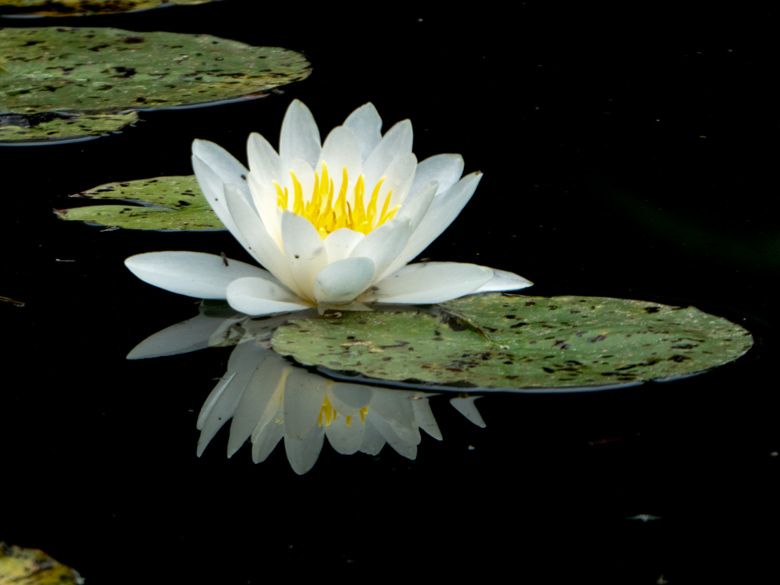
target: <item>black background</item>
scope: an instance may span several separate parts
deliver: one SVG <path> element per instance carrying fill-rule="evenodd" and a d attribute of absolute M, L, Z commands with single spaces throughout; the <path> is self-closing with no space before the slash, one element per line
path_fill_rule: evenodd
<path fill-rule="evenodd" d="M 778 466 L 777 383 L 772 374 L 778 319 L 775 282 L 780 256 L 777 186 L 777 52 L 771 42 L 772 13 L 720 13 L 717 44 L 704 44 L 690 38 L 704 26 L 693 7 L 687 14 L 588 6 L 573 11 L 555 3 L 525 2 L 510 15 L 487 5 L 456 12 L 384 6 L 342 7 L 264 6 L 252 1 L 228 1 L 110 17 L 58 19 L 56 25 L 206 33 L 259 45 L 281 46 L 305 53 L 314 67 L 310 78 L 263 99 L 208 108 L 145 112 L 137 127 L 89 143 L 0 149 L 3 171 L 0 294 L 26 303 L 23 308 L 1 303 L 3 377 L 0 406 L 0 540 L 45 550 L 95 583 L 178 582 L 235 584 L 264 582 L 278 570 L 376 578 L 393 570 L 411 579 L 476 571 L 488 582 L 507 574 L 526 582 L 691 583 L 735 569 L 742 582 L 772 560 L 776 545 Z M 378 457 L 338 455 L 326 445 L 314 470 L 301 478 L 292 472 L 280 448 L 262 465 L 252 465 L 247 446 L 227 461 L 221 434 L 199 460 L 195 455 L 197 411 L 225 367 L 229 349 L 137 362 L 125 362 L 125 354 L 146 336 L 197 313 L 193 301 L 147 286 L 127 272 L 121 261 L 132 254 L 172 248 L 247 257 L 228 233 L 176 234 L 113 231 L 56 220 L 51 209 L 73 206 L 67 196 L 107 182 L 190 173 L 189 152 L 193 138 L 212 139 L 242 159 L 249 131 L 261 132 L 275 145 L 284 111 L 294 97 L 309 105 L 324 134 L 367 100 L 376 104 L 387 129 L 398 120 L 412 119 L 418 159 L 442 152 L 462 152 L 468 173 L 480 169 L 485 175 L 470 205 L 423 255 L 436 260 L 473 262 L 516 272 L 537 283 L 527 294 L 615 296 L 697 307 L 743 324 L 755 334 L 756 347 L 738 362 L 693 379 L 608 392 L 570 395 L 491 395 L 477 401 L 488 427 L 473 427 L 441 398 L 431 400 L 445 441 L 423 438 L 416 461 L 408 461 L 386 447 Z M 55 25 L 48 20 L 2 20 L 3 27 Z M 742 28 L 754 32 L 750 45 L 734 39 Z M 661 517 L 649 522 L 628 519 L 641 513 Z"/>

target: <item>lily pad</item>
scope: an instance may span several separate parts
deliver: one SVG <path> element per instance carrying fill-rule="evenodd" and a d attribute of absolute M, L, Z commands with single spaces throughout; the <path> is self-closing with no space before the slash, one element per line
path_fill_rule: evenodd
<path fill-rule="evenodd" d="M 83 580 L 76 571 L 56 561 L 42 551 L 34 549 L 26 549 L 0 542 L 0 585 L 75 585 L 83 583 Z"/>
<path fill-rule="evenodd" d="M 139 203 L 144 206 L 130 205 L 99 205 L 57 210 L 55 212 L 59 219 L 81 221 L 109 227 L 142 230 L 180 231 L 204 231 L 225 229 L 203 195 L 194 176 L 173 176 L 106 184 L 73 196 L 94 199 L 101 199 Z"/>
<path fill-rule="evenodd" d="M 0 114 L 32 117 L 54 112 L 66 118 L 73 113 L 88 114 L 188 107 L 263 97 L 267 90 L 307 78 L 310 72 L 310 65 L 303 56 L 295 52 L 275 47 L 256 47 L 212 36 L 159 32 L 138 33 L 112 28 L 75 28 L 52 27 L 48 28 L 0 28 Z M 99 135 L 107 131 L 100 127 L 90 135 Z"/>
<path fill-rule="evenodd" d="M 676 307 L 643 301 L 607 298 L 567 296 L 545 298 L 488 293 L 454 300 L 427 311 L 359 312 L 327 313 L 320 318 L 290 321 L 276 331 L 271 342 L 276 351 L 306 365 L 322 366 L 332 370 L 356 372 L 379 380 L 488 388 L 511 388 L 541 391 L 552 388 L 579 388 L 609 384 L 626 385 L 693 375 L 737 359 L 752 347 L 752 336 L 747 330 L 722 318 L 707 314 L 693 307 Z"/>
<path fill-rule="evenodd" d="M 20 17 L 41 16 L 52 17 L 100 14 L 112 14 L 143 10 L 166 6 L 182 4 L 199 4 L 211 2 L 215 0 L 0 0 L 1 16 L 16 16 Z"/>
<path fill-rule="evenodd" d="M 71 112 L 67 113 L 49 112 L 28 115 L 22 114 L 0 114 L 0 146 L 26 145 L 31 146 L 45 144 L 56 141 L 76 142 L 95 138 L 111 133 L 119 132 L 123 128 L 138 121 L 138 113 L 130 110 L 123 112 L 100 112 L 88 113 Z"/>

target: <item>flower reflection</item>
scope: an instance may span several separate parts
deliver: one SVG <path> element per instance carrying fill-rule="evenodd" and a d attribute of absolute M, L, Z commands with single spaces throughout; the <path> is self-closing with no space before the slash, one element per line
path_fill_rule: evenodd
<path fill-rule="evenodd" d="M 268 348 L 268 338 L 284 317 L 256 319 L 203 306 L 199 316 L 156 333 L 134 349 L 127 358 L 134 359 L 183 353 L 211 345 L 236 345 L 229 360 L 227 371 L 205 401 L 198 418 L 197 426 L 200 432 L 196 454 L 201 455 L 220 429 L 230 420 L 227 454 L 230 458 L 250 439 L 252 446 L 252 458 L 255 463 L 265 461 L 282 439 L 288 460 L 296 473 L 305 474 L 315 465 L 326 438 L 337 452 L 347 455 L 360 452 L 376 456 L 386 444 L 405 457 L 415 460 L 422 430 L 439 441 L 443 439 L 429 403 L 430 392 L 390 389 L 367 385 L 334 381 L 295 365 Z M 457 410 L 476 425 L 485 426 L 474 404 L 474 396 L 457 396 L 450 401 Z"/>
<path fill-rule="evenodd" d="M 366 303 L 434 304 L 477 292 L 518 290 L 530 286 L 531 282 L 513 273 L 472 264 L 449 262 L 426 262 L 408 264 L 448 227 L 471 198 L 481 178 L 480 172 L 462 176 L 464 164 L 460 154 L 439 154 L 418 163 L 412 151 L 413 130 L 409 120 L 398 123 L 382 136 L 382 121 L 372 103 L 358 108 L 321 143 L 319 129 L 309 109 L 295 99 L 284 116 L 278 152 L 259 134 L 250 135 L 248 143 L 249 170 L 217 144 L 197 139 L 193 145 L 193 167 L 202 191 L 217 215 L 241 244 L 265 269 L 212 255 L 189 252 L 158 252 L 136 255 L 126 260 L 127 267 L 142 280 L 170 291 L 199 298 L 225 298 L 234 309 L 252 315 L 265 315 L 317 307 L 321 312 L 330 307 L 354 310 L 367 309 Z"/>

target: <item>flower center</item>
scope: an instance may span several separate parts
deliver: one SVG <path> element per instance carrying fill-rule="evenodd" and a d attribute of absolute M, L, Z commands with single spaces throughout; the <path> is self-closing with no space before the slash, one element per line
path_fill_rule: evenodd
<path fill-rule="evenodd" d="M 305 200 L 302 187 L 294 172 L 290 171 L 293 184 L 293 192 L 292 211 L 296 214 L 307 218 L 314 226 L 323 239 L 336 230 L 346 228 L 366 234 L 393 218 L 400 205 L 389 208 L 392 190 L 388 191 L 379 212 L 380 188 L 386 177 L 382 177 L 376 184 L 368 201 L 365 201 L 365 185 L 364 174 L 359 176 L 352 193 L 348 193 L 349 180 L 346 166 L 344 167 L 341 188 L 336 196 L 334 182 L 329 176 L 326 163 L 322 161 L 321 176 L 315 169 L 313 194 Z M 283 211 L 289 209 L 289 195 L 287 187 L 283 188 L 274 180 L 277 197 L 277 205 Z"/>

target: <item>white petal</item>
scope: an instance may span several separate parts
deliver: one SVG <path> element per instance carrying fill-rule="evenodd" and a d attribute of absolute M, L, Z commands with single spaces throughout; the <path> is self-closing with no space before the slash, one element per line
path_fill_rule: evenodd
<path fill-rule="evenodd" d="M 239 188 L 248 201 L 250 196 L 246 180 L 248 172 L 245 166 L 223 148 L 216 144 L 208 141 L 195 139 L 192 146 L 192 155 L 204 163 L 218 178 L 221 183 L 235 183 Z M 222 186 L 218 183 L 214 192 L 217 196 L 222 194 Z"/>
<path fill-rule="evenodd" d="M 381 139 L 381 133 L 382 121 L 375 107 L 371 103 L 367 103 L 351 113 L 345 121 L 344 126 L 350 127 L 354 132 L 360 145 L 361 157 L 365 161 Z"/>
<path fill-rule="evenodd" d="M 403 250 L 382 273 L 377 275 L 378 281 L 394 273 L 416 257 L 420 251 L 411 239 L 427 214 L 428 210 L 434 199 L 439 185 L 434 182 L 428 184 L 425 188 L 417 193 L 399 209 L 392 221 L 409 221 L 412 231 Z"/>
<path fill-rule="evenodd" d="M 197 298 L 212 299 L 227 299 L 226 291 L 229 284 L 236 279 L 250 276 L 273 281 L 277 280 L 266 271 L 256 266 L 230 259 L 226 261 L 220 256 L 191 252 L 155 252 L 132 256 L 125 260 L 125 265 L 141 280 L 169 291 Z"/>
<path fill-rule="evenodd" d="M 224 184 L 233 184 L 243 198 L 250 206 L 252 196 L 247 183 L 248 172 L 234 159 L 225 151 L 216 145 L 208 142 L 196 140 L 193 144 L 193 151 L 201 153 L 205 158 L 193 154 L 192 159 L 193 170 L 203 193 L 212 208 L 228 230 L 244 245 L 241 235 L 237 233 L 236 225 L 226 203 L 224 196 Z M 237 173 L 233 176 L 233 170 Z M 228 160 L 232 158 L 232 163 Z"/>
<path fill-rule="evenodd" d="M 395 157 L 401 155 L 407 155 L 412 152 L 413 132 L 410 120 L 405 120 L 394 125 L 383 137 L 365 161 L 363 166 L 363 170 L 367 184 L 374 185 L 380 178 L 386 174 L 386 170 Z"/>
<path fill-rule="evenodd" d="M 396 262 L 389 268 L 388 273 L 397 269 L 404 264 L 412 260 L 419 254 L 450 225 L 473 195 L 481 177 L 481 173 L 472 173 L 462 179 L 448 190 L 435 196 L 426 211 L 410 238 L 407 246 Z M 412 200 L 413 203 L 420 194 L 419 192 Z M 399 213 L 404 212 L 402 207 Z"/>
<path fill-rule="evenodd" d="M 493 277 L 487 282 L 479 288 L 476 292 L 487 292 L 502 291 L 517 290 L 534 285 L 532 282 L 516 274 L 509 272 L 493 268 Z"/>
<path fill-rule="evenodd" d="M 277 194 L 273 182 L 283 185 L 285 180 L 289 175 L 286 169 L 282 169 L 280 157 L 264 137 L 254 132 L 249 138 L 247 147 L 250 169 L 248 183 L 253 203 L 269 234 L 279 241 L 279 229 L 277 215 Z"/>
<path fill-rule="evenodd" d="M 249 177 L 249 185 L 255 209 L 265 228 L 270 237 L 276 242 L 278 247 L 281 249 L 281 239 L 280 212 L 277 199 L 277 193 L 272 180 L 267 181 L 258 175 L 250 172 Z"/>
<path fill-rule="evenodd" d="M 341 260 L 329 265 L 317 274 L 314 285 L 314 293 L 318 303 L 331 304 L 337 304 L 352 301 L 370 285 L 373 279 L 375 270 L 374 264 L 370 258 L 360 257 Z"/>
<path fill-rule="evenodd" d="M 257 133 L 251 133 L 247 143 L 247 152 L 250 172 L 265 180 L 267 179 L 269 183 L 273 180 L 278 180 L 286 170 L 282 168 L 281 159 L 277 152 L 263 136 Z"/>
<path fill-rule="evenodd" d="M 385 170 L 385 174 L 386 180 L 383 184 L 380 193 L 392 189 L 391 201 L 389 205 L 391 208 L 397 204 L 403 204 L 407 198 L 414 181 L 417 167 L 417 161 L 416 156 L 412 153 L 407 153 L 409 154 L 396 156 L 390 164 Z M 379 201 L 383 204 L 385 199 L 380 195 Z"/>
<path fill-rule="evenodd" d="M 273 274 L 278 280 L 297 294 L 303 294 L 296 287 L 296 282 L 292 275 L 283 252 L 278 243 L 270 235 L 254 209 L 235 192 L 235 188 L 230 185 L 225 185 L 225 195 L 231 215 L 236 219 L 236 229 L 234 233 L 245 248 L 255 259 Z"/>
<path fill-rule="evenodd" d="M 418 304 L 429 304 L 442 302 L 473 293 L 491 279 L 492 269 L 472 264 L 430 262 L 407 265 L 399 271 L 376 284 L 371 290 L 360 298 L 361 303 L 375 301 L 385 303 Z"/>
<path fill-rule="evenodd" d="M 373 261 L 375 268 L 374 278 L 378 278 L 403 250 L 412 232 L 411 223 L 407 220 L 397 220 L 393 219 L 368 233 L 352 250 L 351 257 L 368 257 Z"/>
<path fill-rule="evenodd" d="M 342 183 L 343 169 L 345 165 L 352 180 L 355 181 L 362 172 L 362 161 L 358 139 L 350 127 L 341 126 L 333 129 L 327 137 L 323 145 L 321 156 L 321 160 L 327 163 L 329 175 L 333 179 L 336 196 L 338 194 Z"/>
<path fill-rule="evenodd" d="M 328 256 L 322 239 L 313 225 L 309 220 L 290 211 L 285 211 L 282 216 L 282 240 L 285 257 L 293 277 L 306 298 L 312 298 L 312 292 L 316 275 L 328 265 Z"/>
<path fill-rule="evenodd" d="M 414 183 L 411 190 L 412 194 L 424 186 L 429 182 L 434 181 L 438 182 L 440 190 L 444 192 L 457 182 L 461 178 L 464 167 L 464 162 L 462 156 L 458 154 L 440 154 L 428 158 L 418 164 Z"/>
<path fill-rule="evenodd" d="M 310 110 L 299 100 L 294 100 L 289 106 L 282 124 L 279 153 L 281 157 L 283 169 L 290 167 L 290 162 L 295 159 L 301 159 L 307 162 L 310 166 L 315 167 L 320 157 L 321 145 L 319 130 Z"/>
<path fill-rule="evenodd" d="M 312 305 L 307 305 L 303 300 L 293 295 L 285 288 L 273 282 L 264 279 L 248 277 L 235 280 L 227 287 L 227 300 L 234 309 L 243 313 L 254 316 L 295 311 L 308 308 Z"/>
<path fill-rule="evenodd" d="M 313 193 L 314 183 L 314 167 L 304 160 L 299 158 L 290 161 L 280 186 L 287 189 L 289 193 L 288 198 L 288 209 L 292 211 L 295 199 L 294 183 L 292 179 L 292 174 L 295 174 L 296 178 L 301 185 L 303 201 L 310 201 Z"/>
<path fill-rule="evenodd" d="M 328 259 L 330 263 L 349 257 L 354 247 L 366 236 L 362 233 L 346 228 L 341 228 L 327 235 L 324 241 L 325 246 L 328 253 Z"/>

